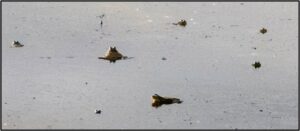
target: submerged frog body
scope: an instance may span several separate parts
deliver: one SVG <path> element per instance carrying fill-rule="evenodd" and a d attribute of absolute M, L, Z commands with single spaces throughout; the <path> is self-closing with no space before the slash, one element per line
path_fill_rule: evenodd
<path fill-rule="evenodd" d="M 10 47 L 12 48 L 13 47 L 23 47 L 25 45 L 23 45 L 18 41 L 13 41 Z"/>
<path fill-rule="evenodd" d="M 157 108 L 158 107 L 159 107 L 164 104 L 170 104 L 177 103 L 179 104 L 183 102 L 181 100 L 177 98 L 165 97 L 160 96 L 157 94 L 156 94 L 152 96 L 152 106 Z"/>
<path fill-rule="evenodd" d="M 179 22 L 175 23 L 172 24 L 177 25 L 183 26 L 183 27 L 187 25 L 187 24 L 186 20 L 182 20 L 184 19 L 180 20 Z"/>
<path fill-rule="evenodd" d="M 101 57 L 97 57 L 100 59 L 109 60 L 109 61 L 114 63 L 116 60 L 125 59 L 129 58 L 126 56 L 124 56 L 120 53 L 118 51 L 116 48 L 117 47 L 110 47 L 107 51 L 105 55 L 106 56 Z"/>

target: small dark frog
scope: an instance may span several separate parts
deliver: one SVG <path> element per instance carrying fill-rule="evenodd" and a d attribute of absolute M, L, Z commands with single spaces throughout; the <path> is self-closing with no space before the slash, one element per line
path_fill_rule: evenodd
<path fill-rule="evenodd" d="M 101 114 L 101 110 L 95 110 L 96 115 L 97 114 Z"/>
<path fill-rule="evenodd" d="M 160 96 L 157 94 L 156 94 L 152 96 L 152 106 L 156 108 L 157 108 L 164 104 L 170 104 L 177 103 L 179 104 L 183 102 L 181 100 L 177 98 L 165 97 Z"/>
<path fill-rule="evenodd" d="M 260 68 L 261 67 L 261 63 L 260 62 L 256 62 L 253 64 L 252 65 L 256 70 L 256 68 Z"/>
<path fill-rule="evenodd" d="M 177 25 L 183 26 L 183 27 L 187 25 L 187 24 L 186 20 L 182 20 L 184 19 L 180 20 L 179 22 L 175 23 L 172 24 Z"/>
<path fill-rule="evenodd" d="M 10 47 L 13 48 L 14 47 L 18 48 L 19 47 L 23 47 L 25 45 L 23 45 L 18 41 L 13 41 Z"/>
<path fill-rule="evenodd" d="M 134 58 L 132 57 L 123 56 L 120 52 L 119 54 L 118 50 L 115 48 L 117 47 L 110 47 L 106 53 L 105 56 L 101 57 L 98 57 L 98 59 L 100 59 L 109 60 L 109 61 L 114 63 L 115 62 L 118 60 L 125 59 Z"/>
<path fill-rule="evenodd" d="M 267 29 L 263 28 L 259 31 L 263 34 L 265 34 L 267 31 Z"/>

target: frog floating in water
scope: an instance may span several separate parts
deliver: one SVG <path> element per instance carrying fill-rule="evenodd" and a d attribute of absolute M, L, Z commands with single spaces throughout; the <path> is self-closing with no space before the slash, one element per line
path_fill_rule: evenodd
<path fill-rule="evenodd" d="M 179 104 L 183 102 L 181 100 L 177 98 L 163 97 L 159 96 L 158 94 L 154 94 L 152 97 L 152 106 L 156 108 L 157 108 L 164 104 L 170 104 L 177 103 Z"/>
<path fill-rule="evenodd" d="M 18 48 L 19 47 L 23 47 L 25 45 L 23 45 L 18 41 L 13 41 L 10 47 L 13 48 L 13 47 L 17 47 Z"/>
<path fill-rule="evenodd" d="M 263 28 L 259 31 L 263 34 L 267 33 L 267 29 Z"/>
<path fill-rule="evenodd" d="M 182 20 L 184 19 L 180 20 L 179 22 L 175 23 L 172 24 L 177 25 L 183 26 L 183 27 L 187 25 L 187 24 L 186 20 Z"/>
<path fill-rule="evenodd" d="M 105 56 L 101 57 L 97 57 L 100 59 L 109 60 L 109 61 L 114 63 L 115 62 L 117 61 L 115 60 L 127 59 L 130 57 L 124 56 L 120 53 L 118 51 L 116 48 L 117 47 L 109 47 L 108 51 L 106 52 Z M 129 58 L 134 58 L 132 57 L 131 57 Z"/>
<path fill-rule="evenodd" d="M 261 67 L 261 63 L 259 61 L 255 61 L 255 63 L 251 65 L 256 69 L 257 68 L 259 68 Z"/>

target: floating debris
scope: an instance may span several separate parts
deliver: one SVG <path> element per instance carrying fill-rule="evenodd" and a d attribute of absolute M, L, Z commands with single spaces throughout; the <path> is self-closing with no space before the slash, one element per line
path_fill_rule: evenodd
<path fill-rule="evenodd" d="M 164 104 L 170 104 L 177 103 L 179 104 L 183 102 L 181 100 L 177 98 L 163 97 L 162 97 L 157 94 L 156 94 L 152 96 L 152 106 L 156 108 L 157 108 Z"/>
<path fill-rule="evenodd" d="M 267 29 L 263 28 L 259 31 L 263 34 L 265 34 L 267 31 Z"/>
<path fill-rule="evenodd" d="M 162 57 L 162 60 L 168 60 L 164 57 Z"/>
<path fill-rule="evenodd" d="M 252 49 L 256 50 L 257 48 L 256 47 L 252 47 Z"/>
<path fill-rule="evenodd" d="M 187 25 L 187 24 L 186 20 L 182 20 L 184 19 L 180 20 L 179 22 L 175 23 L 172 24 L 177 25 L 183 26 L 183 27 Z"/>
<path fill-rule="evenodd" d="M 256 68 L 260 68 L 261 66 L 260 62 L 256 62 L 253 64 L 252 65 L 256 70 Z"/>
<path fill-rule="evenodd" d="M 263 110 L 261 109 L 258 111 L 263 112 Z"/>
<path fill-rule="evenodd" d="M 13 47 L 23 47 L 25 45 L 23 45 L 18 41 L 13 41 L 11 47 L 10 45 L 11 49 Z"/>
<path fill-rule="evenodd" d="M 101 114 L 102 111 L 100 110 L 95 110 L 96 115 L 97 114 Z"/>

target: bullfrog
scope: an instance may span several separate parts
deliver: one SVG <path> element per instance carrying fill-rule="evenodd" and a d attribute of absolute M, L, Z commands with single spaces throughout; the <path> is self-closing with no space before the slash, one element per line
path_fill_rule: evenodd
<path fill-rule="evenodd" d="M 183 27 L 187 25 L 187 24 L 186 20 L 182 20 L 184 19 L 180 20 L 179 22 L 175 23 L 172 24 L 177 25 L 183 26 Z"/>
<path fill-rule="evenodd" d="M 157 108 L 164 104 L 170 104 L 177 103 L 179 104 L 183 102 L 181 100 L 177 98 L 165 97 L 159 96 L 158 94 L 154 94 L 152 97 L 152 106 L 156 108 Z"/>
<path fill-rule="evenodd" d="M 98 57 L 98 59 L 100 59 L 109 60 L 109 61 L 114 63 L 115 62 L 117 61 L 115 60 L 127 59 L 130 57 L 124 56 L 120 53 L 118 51 L 116 48 L 117 47 L 109 47 L 109 48 L 106 53 L 103 57 Z M 132 58 L 131 56 L 130 58 Z"/>
<path fill-rule="evenodd" d="M 18 41 L 13 41 L 10 47 L 12 48 L 15 47 L 23 47 L 25 45 L 23 45 Z"/>

